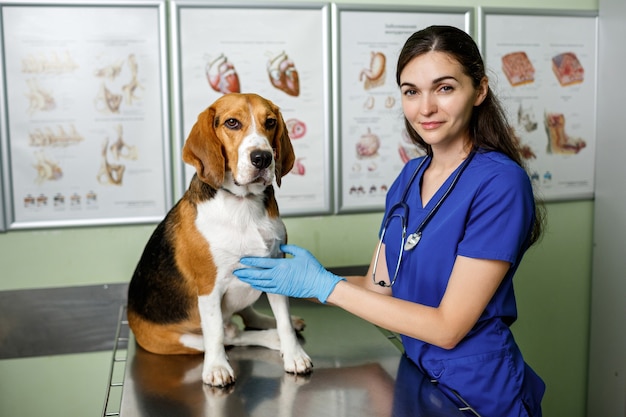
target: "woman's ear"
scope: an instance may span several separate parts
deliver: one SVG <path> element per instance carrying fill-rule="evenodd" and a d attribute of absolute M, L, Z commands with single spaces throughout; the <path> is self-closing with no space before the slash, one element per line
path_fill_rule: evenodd
<path fill-rule="evenodd" d="M 477 93 L 476 98 L 474 104 L 474 106 L 479 106 L 483 102 L 487 95 L 489 90 L 489 84 L 488 79 L 485 75 L 481 80 L 481 81 L 477 89 Z"/>
<path fill-rule="evenodd" d="M 222 152 L 222 145 L 216 133 L 214 124 L 215 111 L 211 106 L 200 114 L 187 139 L 182 150 L 182 158 L 184 162 L 195 167 L 198 176 L 200 180 L 208 184 L 214 188 L 218 188 L 223 184 L 225 175 L 225 159 Z"/>

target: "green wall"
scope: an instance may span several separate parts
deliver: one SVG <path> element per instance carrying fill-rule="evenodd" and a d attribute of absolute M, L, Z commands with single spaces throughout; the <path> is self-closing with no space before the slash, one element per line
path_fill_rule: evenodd
<path fill-rule="evenodd" d="M 548 388 L 544 402 L 544 417 L 581 417 L 585 415 L 592 243 L 593 201 L 547 203 L 548 228 L 543 240 L 527 254 L 516 277 L 516 286 L 520 318 L 513 328 L 527 360 L 546 381 Z M 0 235 L 0 290 L 43 288 L 127 282 L 146 241 L 155 225 L 143 225 L 23 231 L 11 231 Z M 381 213 L 307 217 L 286 219 L 290 242 L 308 247 L 328 267 L 368 264 L 375 246 Z M 404 0 L 396 4 L 464 6 L 509 7 L 597 10 L 598 0 L 521 0 L 513 4 L 507 1 L 442 1 L 432 2 Z M 371 1 L 344 1 L 344 3 L 384 3 Z M 11 378 L 20 378 L 18 373 Z"/>
<path fill-rule="evenodd" d="M 592 236 L 593 201 L 582 201 L 547 204 L 548 228 L 542 241 L 528 252 L 516 276 L 516 286 L 520 318 L 513 328 L 527 360 L 546 381 L 548 388 L 544 403 L 545 417 L 571 416 L 584 416 L 586 392 Z M 145 242 L 154 226 L 121 226 L 117 227 L 37 231 L 18 231 L 0 235 L 0 290 L 102 284 L 128 281 Z M 291 242 L 308 247 L 327 266 L 363 265 L 368 264 L 375 245 L 381 213 L 285 219 Z"/>

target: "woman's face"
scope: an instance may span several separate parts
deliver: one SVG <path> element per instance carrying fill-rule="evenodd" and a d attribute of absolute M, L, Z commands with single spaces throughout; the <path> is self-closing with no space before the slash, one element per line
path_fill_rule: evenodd
<path fill-rule="evenodd" d="M 456 145 L 464 145 L 469 139 L 469 124 L 473 108 L 483 101 L 487 92 L 487 78 L 483 79 L 478 89 L 474 87 L 471 78 L 464 73 L 460 64 L 446 53 L 432 51 L 425 54 L 415 57 L 405 66 L 400 75 L 400 85 L 404 115 L 417 132 L 434 150 L 438 148 L 445 148 Z"/>

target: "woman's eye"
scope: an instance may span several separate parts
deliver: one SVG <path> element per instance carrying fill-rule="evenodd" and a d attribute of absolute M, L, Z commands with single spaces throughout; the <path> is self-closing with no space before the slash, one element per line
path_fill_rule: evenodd
<path fill-rule="evenodd" d="M 417 93 L 418 92 L 414 89 L 408 89 L 403 91 L 403 95 L 410 96 L 416 95 Z"/>
<path fill-rule="evenodd" d="M 448 85 L 443 85 L 445 86 L 441 86 L 439 90 L 445 93 L 451 92 L 455 89 L 453 87 Z"/>
<path fill-rule="evenodd" d="M 232 118 L 225 120 L 225 126 L 230 129 L 238 129 L 241 127 L 240 122 L 236 119 Z"/>

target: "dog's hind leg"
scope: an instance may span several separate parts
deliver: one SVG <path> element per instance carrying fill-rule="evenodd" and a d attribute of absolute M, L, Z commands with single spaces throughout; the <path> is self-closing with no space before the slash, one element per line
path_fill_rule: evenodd
<path fill-rule="evenodd" d="M 204 352 L 205 349 L 204 344 L 203 336 L 201 335 L 188 333 L 181 335 L 180 339 L 180 343 L 189 348 L 194 349 L 200 352 Z"/>
<path fill-rule="evenodd" d="M 274 328 L 276 328 L 276 321 L 273 317 L 259 312 L 255 310 L 253 306 L 249 306 L 236 313 L 236 315 L 240 316 L 246 329 L 257 330 L 264 330 Z"/>
<path fill-rule="evenodd" d="M 198 354 L 204 351 L 204 345 L 201 339 L 200 330 L 196 323 L 190 322 L 184 322 L 173 324 L 159 324 L 148 321 L 131 309 L 129 309 L 127 313 L 129 325 L 135 337 L 136 342 L 143 348 L 150 352 L 160 354 Z"/>
<path fill-rule="evenodd" d="M 236 334 L 227 332 L 227 336 L 224 343 L 229 346 L 258 346 L 279 351 L 281 350 L 281 344 L 277 329 L 267 329 L 265 330 L 250 330 L 238 331 Z"/>
<path fill-rule="evenodd" d="M 253 306 L 249 306 L 236 313 L 238 315 L 242 318 L 244 326 L 248 329 L 253 330 L 263 330 L 276 328 L 276 319 L 272 316 L 260 313 Z M 301 317 L 291 316 L 292 327 L 297 331 L 302 331 L 305 327 L 305 321 Z"/>

